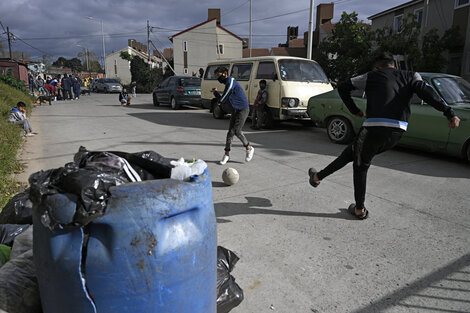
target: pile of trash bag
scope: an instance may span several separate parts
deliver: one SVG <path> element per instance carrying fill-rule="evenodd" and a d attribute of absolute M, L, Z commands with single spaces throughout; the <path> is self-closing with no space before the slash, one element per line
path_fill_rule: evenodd
<path fill-rule="evenodd" d="M 223 247 L 219 246 L 217 248 L 217 313 L 227 313 L 237 306 L 243 301 L 244 297 L 243 291 L 235 281 L 235 278 L 230 274 L 232 271 L 239 258 L 235 253 Z"/>

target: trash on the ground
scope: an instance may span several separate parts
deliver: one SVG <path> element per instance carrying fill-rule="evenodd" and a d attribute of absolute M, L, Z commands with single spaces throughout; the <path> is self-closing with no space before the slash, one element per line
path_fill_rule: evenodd
<path fill-rule="evenodd" d="M 26 224 L 27 225 L 7 224 L 0 224 L 0 244 L 4 244 L 9 246 L 11 247 L 16 237 L 27 229 L 30 225 Z"/>
<path fill-rule="evenodd" d="M 30 189 L 28 188 L 23 192 L 16 194 L 6 205 L 0 212 L 0 224 L 32 224 L 32 203 L 30 199 Z"/>
<path fill-rule="evenodd" d="M 37 207 L 48 207 L 40 205 L 47 196 L 59 193 L 67 194 L 76 196 L 76 210 L 66 216 L 59 217 L 59 212 L 51 212 L 47 209 L 43 212 L 42 219 L 43 224 L 51 229 L 62 228 L 68 226 L 83 226 L 95 219 L 104 215 L 110 187 L 117 186 L 127 183 L 148 180 L 170 178 L 185 180 L 194 175 L 200 175 L 208 165 L 203 161 L 199 160 L 192 164 L 168 159 L 153 151 L 147 151 L 135 153 L 130 153 L 115 151 L 103 151 L 93 152 L 81 147 L 74 157 L 74 162 L 67 163 L 64 167 L 38 172 L 31 175 L 29 179 L 31 187 L 31 198 Z"/>
<path fill-rule="evenodd" d="M 243 291 L 235 281 L 235 278 L 230 273 L 240 258 L 235 253 L 223 247 L 219 246 L 217 248 L 217 313 L 228 313 L 242 302 L 244 298 Z"/>
<path fill-rule="evenodd" d="M 33 260 L 32 239 L 32 227 L 29 227 L 26 231 L 16 237 L 11 251 L 10 260 L 3 265 L 0 269 L 0 309 L 10 313 L 41 313 L 42 311 L 35 268 Z"/>

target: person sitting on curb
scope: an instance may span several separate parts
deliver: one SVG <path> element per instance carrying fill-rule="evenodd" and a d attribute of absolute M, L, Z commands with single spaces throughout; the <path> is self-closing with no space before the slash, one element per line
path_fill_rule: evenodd
<path fill-rule="evenodd" d="M 119 100 L 121 104 L 121 105 L 125 105 L 129 106 L 132 98 L 127 92 L 127 89 L 125 88 L 124 87 L 119 96 Z"/>
<path fill-rule="evenodd" d="M 29 120 L 26 116 L 26 104 L 21 101 L 17 103 L 16 107 L 12 108 L 8 120 L 8 122 L 22 126 L 25 132 L 25 136 L 33 136 L 37 134 L 37 133 L 32 131 L 32 129 L 31 124 Z"/>

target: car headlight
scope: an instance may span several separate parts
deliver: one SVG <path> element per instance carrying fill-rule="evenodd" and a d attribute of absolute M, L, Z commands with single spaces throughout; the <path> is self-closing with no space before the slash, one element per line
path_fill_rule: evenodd
<path fill-rule="evenodd" d="M 297 107 L 299 103 L 299 99 L 297 98 L 282 98 L 282 106 L 285 107 L 294 108 L 292 107 Z"/>

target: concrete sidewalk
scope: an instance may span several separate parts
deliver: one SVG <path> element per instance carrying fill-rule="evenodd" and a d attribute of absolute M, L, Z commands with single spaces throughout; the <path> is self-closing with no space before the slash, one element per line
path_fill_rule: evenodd
<path fill-rule="evenodd" d="M 233 273 L 245 293 L 245 299 L 233 313 L 290 312 L 470 312 L 470 165 L 455 159 L 400 149 L 378 156 L 369 172 L 366 206 L 371 210 L 370 220 L 360 221 L 352 218 L 345 210 L 353 200 L 351 165 L 324 180 L 316 190 L 308 185 L 307 169 L 312 166 L 320 168 L 328 164 L 345 147 L 329 143 L 323 129 L 303 127 L 296 124 L 286 124 L 271 131 L 251 131 L 245 126 L 246 135 L 256 149 L 254 160 L 244 163 L 244 149 L 235 137 L 231 161 L 224 166 L 215 164 L 222 157 L 228 120 L 214 120 L 206 110 L 184 109 L 176 112 L 165 106 L 156 108 L 151 103 L 151 95 L 138 95 L 130 107 L 119 106 L 117 94 L 92 94 L 77 101 L 53 102 L 53 106 L 43 105 L 33 109 L 31 121 L 39 135 L 28 138 L 22 156 L 28 168 L 18 177 L 24 182 L 31 173 L 39 170 L 60 167 L 71 160 L 81 144 L 91 150 L 155 151 L 169 158 L 199 158 L 207 160 L 213 181 L 214 200 L 217 218 L 219 244 L 235 251 L 241 258 Z M 240 183 L 230 187 L 222 185 L 221 172 L 228 167 L 235 167 L 240 173 Z"/>

